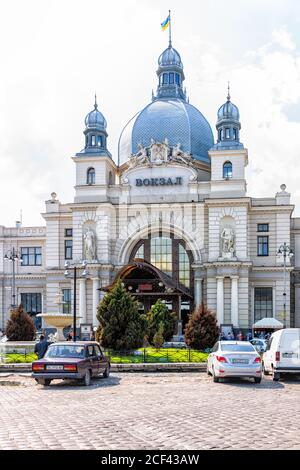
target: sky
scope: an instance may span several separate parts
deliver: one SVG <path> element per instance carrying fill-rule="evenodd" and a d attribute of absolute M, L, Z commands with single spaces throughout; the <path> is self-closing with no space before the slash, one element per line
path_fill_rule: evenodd
<path fill-rule="evenodd" d="M 108 147 L 116 162 L 118 140 L 123 127 L 132 116 L 150 102 L 152 89 L 156 90 L 157 82 L 156 72 L 158 55 L 168 46 L 168 32 L 161 31 L 160 24 L 172 10 L 172 45 L 180 52 L 186 77 L 185 84 L 191 103 L 199 109 L 209 121 L 216 137 L 215 127 L 217 110 L 226 101 L 227 81 L 231 81 L 231 100 L 239 107 L 242 125 L 241 140 L 249 152 L 249 164 L 246 172 L 248 197 L 273 197 L 284 182 L 296 206 L 294 214 L 300 217 L 300 0 L 186 0 L 44 0 L 17 0 L 10 2 L 0 0 L 0 225 L 14 226 L 22 209 L 23 226 L 44 225 L 44 201 L 50 199 L 51 192 L 56 192 L 60 201 L 64 203 L 72 202 L 74 196 L 75 164 L 70 158 L 84 147 L 84 118 L 93 107 L 95 91 L 98 97 L 98 104 L 108 123 Z"/>

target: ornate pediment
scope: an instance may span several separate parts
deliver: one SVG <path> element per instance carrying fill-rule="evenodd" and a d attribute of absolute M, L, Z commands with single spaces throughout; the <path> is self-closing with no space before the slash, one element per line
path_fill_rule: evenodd
<path fill-rule="evenodd" d="M 129 167 L 134 168 L 140 166 L 148 166 L 148 167 L 172 164 L 173 163 L 185 165 L 190 165 L 193 161 L 192 154 L 181 151 L 181 144 L 179 143 L 175 146 L 170 146 L 167 139 L 163 142 L 157 142 L 151 139 L 151 143 L 149 147 L 144 147 L 140 144 L 138 144 L 138 151 L 136 154 L 132 154 L 129 161 Z"/>

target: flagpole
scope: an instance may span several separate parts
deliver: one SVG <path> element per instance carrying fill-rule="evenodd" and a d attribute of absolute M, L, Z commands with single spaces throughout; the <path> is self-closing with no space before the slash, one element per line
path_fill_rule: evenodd
<path fill-rule="evenodd" d="M 169 10 L 169 47 L 172 47 L 171 34 L 171 10 Z"/>

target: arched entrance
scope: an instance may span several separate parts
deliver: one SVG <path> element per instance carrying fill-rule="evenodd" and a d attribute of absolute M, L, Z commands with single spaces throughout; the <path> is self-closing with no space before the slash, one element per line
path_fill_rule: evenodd
<path fill-rule="evenodd" d="M 132 249 L 128 264 L 120 270 L 116 277 L 115 281 L 120 278 L 128 290 L 137 297 L 140 302 L 141 312 L 147 313 L 156 300 L 160 299 L 168 306 L 169 310 L 175 312 L 178 318 L 178 335 L 182 334 L 188 320 L 188 316 L 194 307 L 194 297 L 193 288 L 194 284 L 193 271 L 191 267 L 193 260 L 192 253 L 188 250 L 184 241 L 175 237 L 173 234 L 165 234 L 162 232 L 155 234 L 149 234 L 148 238 L 140 239 Z M 106 289 L 111 289 L 111 285 Z"/>

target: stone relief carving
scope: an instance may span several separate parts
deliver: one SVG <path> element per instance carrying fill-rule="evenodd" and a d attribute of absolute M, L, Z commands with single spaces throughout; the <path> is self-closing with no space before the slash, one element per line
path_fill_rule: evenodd
<path fill-rule="evenodd" d="M 228 227 L 224 227 L 221 233 L 221 255 L 223 259 L 233 259 L 235 254 L 235 242 L 234 231 L 233 229 Z"/>
<path fill-rule="evenodd" d="M 143 147 L 141 143 L 138 144 L 138 152 L 130 156 L 129 165 L 130 169 L 134 168 L 141 165 L 150 167 L 154 165 L 158 165 L 174 163 L 178 163 L 188 165 L 192 162 L 193 158 L 191 154 L 184 152 L 181 148 L 181 144 L 178 142 L 176 146 L 170 147 L 167 138 L 165 138 L 164 142 L 157 142 L 151 139 L 151 143 L 149 147 Z"/>
<path fill-rule="evenodd" d="M 88 261 L 92 261 L 96 260 L 96 237 L 94 231 L 90 228 L 88 227 L 83 236 L 83 244 L 84 250 L 83 249 L 84 259 Z"/>

